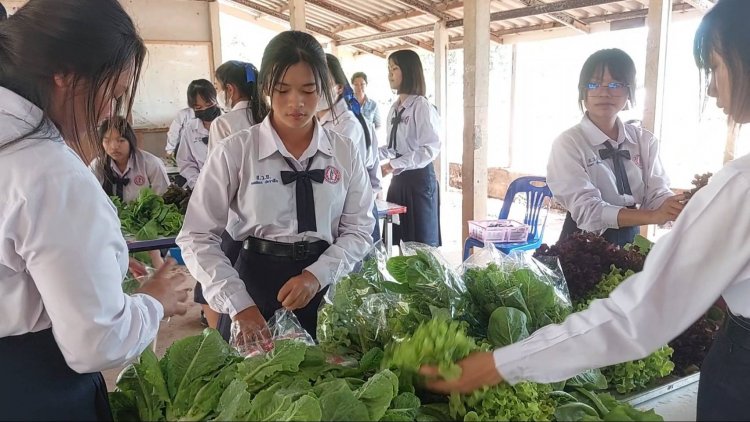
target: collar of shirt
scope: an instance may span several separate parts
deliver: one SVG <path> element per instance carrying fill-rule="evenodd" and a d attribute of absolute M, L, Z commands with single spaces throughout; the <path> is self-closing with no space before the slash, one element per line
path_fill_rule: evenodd
<path fill-rule="evenodd" d="M 592 122 L 586 112 L 581 121 L 581 127 L 587 139 L 592 146 L 598 146 L 610 140 L 611 139 Z M 618 126 L 618 139 L 613 141 L 618 145 L 627 140 L 628 141 L 633 144 L 638 144 L 628 133 L 622 120 L 618 117 L 615 122 Z"/>
<path fill-rule="evenodd" d="M 201 136 L 195 139 L 195 141 L 200 141 L 203 136 L 208 136 L 209 134 L 209 130 L 205 128 L 204 124 L 203 126 L 203 121 L 197 118 L 193 118 L 190 122 L 191 128 Z"/>
<path fill-rule="evenodd" d="M 249 107 L 249 101 L 243 100 L 244 101 L 240 101 L 233 106 L 231 110 L 232 111 L 245 109 Z"/>
<path fill-rule="evenodd" d="M 323 117 L 319 119 L 320 125 L 324 127 L 329 123 L 338 124 L 337 120 L 340 120 L 345 113 L 349 111 L 348 107 L 346 103 L 342 98 L 334 104 L 334 105 Z"/>
<path fill-rule="evenodd" d="M 410 95 L 406 97 L 406 98 L 403 102 L 399 102 L 398 99 L 394 104 L 394 110 L 399 110 L 400 108 L 407 109 L 411 107 L 416 99 L 420 96 L 416 95 Z"/>
<path fill-rule="evenodd" d="M 279 136 L 271 124 L 271 113 L 262 122 L 259 129 L 259 152 L 258 159 L 262 160 L 269 157 L 277 152 L 286 157 L 296 161 L 301 162 L 313 156 L 319 151 L 329 156 L 334 156 L 332 147 L 326 131 L 321 125 L 316 118 L 313 119 L 314 129 L 312 140 L 308 148 L 297 161 L 287 150 Z"/>
<path fill-rule="evenodd" d="M 42 110 L 32 103 L 14 92 L 0 86 L 0 127 L 2 127 L 2 131 L 0 131 L 0 146 L 7 143 L 23 137 L 35 128 L 44 117 Z M 33 136 L 33 138 L 43 137 L 59 141 L 62 141 L 62 136 L 54 125 L 49 121 L 38 134 Z"/>
<path fill-rule="evenodd" d="M 110 166 L 113 171 L 120 177 L 123 177 L 129 174 L 129 172 L 135 168 L 135 154 L 134 154 L 129 158 L 128 163 L 125 172 L 120 172 L 119 168 L 114 160 L 110 160 Z"/>

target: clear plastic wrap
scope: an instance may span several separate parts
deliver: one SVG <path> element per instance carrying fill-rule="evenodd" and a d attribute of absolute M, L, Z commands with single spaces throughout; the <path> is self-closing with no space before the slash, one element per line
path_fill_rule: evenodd
<path fill-rule="evenodd" d="M 232 321 L 230 335 L 230 345 L 237 350 L 240 355 L 247 357 L 251 357 L 270 352 L 273 348 L 274 341 L 279 340 L 291 340 L 300 342 L 309 345 L 314 345 L 315 343 L 311 336 L 301 325 L 298 319 L 294 313 L 284 308 L 279 308 L 267 323 L 267 327 L 259 328 L 257 334 L 252 332 L 255 330 L 242 330 L 239 324 L 236 321 Z"/>

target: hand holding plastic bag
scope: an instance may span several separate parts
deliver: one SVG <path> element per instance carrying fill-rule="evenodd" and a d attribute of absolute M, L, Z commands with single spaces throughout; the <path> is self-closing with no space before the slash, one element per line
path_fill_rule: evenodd
<path fill-rule="evenodd" d="M 275 340 L 293 340 L 302 342 L 309 345 L 314 345 L 315 343 L 310 334 L 306 332 L 293 312 L 283 308 L 278 309 L 272 318 L 267 323 L 260 313 L 257 307 L 253 306 L 242 312 L 250 311 L 250 313 L 234 320 L 231 326 L 230 343 L 242 356 L 249 357 L 267 353 L 273 350 Z"/>

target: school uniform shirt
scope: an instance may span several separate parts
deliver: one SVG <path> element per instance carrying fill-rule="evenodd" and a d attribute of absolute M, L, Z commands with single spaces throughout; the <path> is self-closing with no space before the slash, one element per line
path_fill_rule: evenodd
<path fill-rule="evenodd" d="M 167 190 L 169 185 L 169 181 L 165 166 L 162 160 L 152 154 L 142 150 L 136 150 L 135 154 L 130 157 L 126 170 L 121 172 L 114 160 L 110 160 L 110 166 L 115 176 L 129 179 L 129 183 L 123 189 L 123 201 L 127 203 L 136 200 L 143 188 L 150 188 L 158 195 L 163 195 Z M 98 157 L 91 163 L 90 168 L 94 173 L 100 184 L 105 183 L 104 173 L 100 163 L 102 159 Z M 116 191 L 114 184 L 112 192 Z"/>
<path fill-rule="evenodd" d="M 319 119 L 321 125 L 327 129 L 335 132 L 353 142 L 359 153 L 361 159 L 366 160 L 368 154 L 364 130 L 360 122 L 349 108 L 344 100 L 339 100 L 334 105 L 323 117 Z"/>
<path fill-rule="evenodd" d="M 250 105 L 249 101 L 240 101 L 232 107 L 232 110 L 220 116 L 213 121 L 209 130 L 209 141 L 208 148 L 209 152 L 215 148 L 216 144 L 232 134 L 244 129 L 246 129 L 256 124 L 253 120 L 252 113 L 248 113 Z"/>
<path fill-rule="evenodd" d="M 213 309 L 232 316 L 254 304 L 244 284 L 220 247 L 221 235 L 225 229 L 235 240 L 243 240 L 251 236 L 284 243 L 325 240 L 332 245 L 315 263 L 306 268 L 324 287 L 332 283 L 336 277 L 348 273 L 356 262 L 362 259 L 371 246 L 371 235 L 375 222 L 372 212 L 373 196 L 363 163 L 354 144 L 339 134 L 323 128 L 316 120 L 313 137 L 309 147 L 297 160 L 288 152 L 267 117 L 261 124 L 230 136 L 212 152 L 191 199 L 183 227 L 177 239 L 189 271 L 202 285 L 205 298 Z M 283 157 L 292 161 L 297 171 L 304 170 L 312 158 L 312 169 L 325 169 L 324 183 L 313 183 L 317 231 L 299 233 L 296 215 L 295 184 L 282 185 L 280 172 L 292 170 Z"/>
<path fill-rule="evenodd" d="M 564 380 L 584 370 L 642 358 L 669 342 L 692 324 L 722 295 L 733 314 L 750 318 L 750 244 L 747 240 L 750 229 L 750 219 L 742 217 L 746 199 L 750 197 L 750 154 L 729 163 L 711 179 L 710 183 L 693 196 L 676 220 L 672 230 L 657 242 L 646 260 L 643 271 L 628 278 L 606 299 L 594 301 L 588 310 L 571 315 L 561 324 L 544 327 L 523 341 L 495 351 L 494 356 L 497 368 L 504 378 L 512 384 L 524 380 L 546 383 Z"/>
<path fill-rule="evenodd" d="M 209 131 L 204 126 L 202 121 L 197 118 L 193 118 L 185 127 L 177 154 L 176 160 L 180 175 L 184 177 L 187 181 L 187 186 L 192 189 L 194 188 L 199 175 L 207 157 L 208 151 L 208 143 Z"/>
<path fill-rule="evenodd" d="M 565 131 L 554 141 L 547 167 L 547 182 L 555 199 L 565 206 L 580 229 L 601 234 L 605 230 L 619 228 L 617 218 L 620 208 L 637 205 L 642 209 L 657 210 L 666 199 L 674 194 L 669 188 L 669 181 L 659 157 L 659 142 L 649 131 L 630 124 L 625 124 L 618 118 L 619 135 L 617 140 L 611 140 L 585 115 L 579 124 Z M 618 194 L 613 159 L 601 159 L 600 152 L 608 140 L 616 150 L 620 144 L 623 150 L 629 151 L 631 159 L 623 161 L 633 195 Z"/>
<path fill-rule="evenodd" d="M 391 108 L 388 117 L 386 139 L 381 147 L 381 157 L 390 159 L 390 163 L 394 170 L 394 176 L 406 170 L 420 169 L 425 167 L 436 159 L 440 151 L 441 143 L 438 132 L 440 125 L 439 117 L 436 110 L 424 96 L 410 95 L 401 103 L 397 100 Z M 403 109 L 397 131 L 395 150 L 390 147 L 390 137 L 392 132 L 393 118 Z"/>
<path fill-rule="evenodd" d="M 38 133 L 29 135 L 43 118 L 43 112 L 27 100 L 0 86 L 0 169 L 0 267 L 0 337 L 17 336 L 50 328 L 68 365 L 78 373 L 88 373 L 125 365 L 136 359 L 155 337 L 163 314 L 162 305 L 155 299 L 144 294 L 124 295 L 121 284 L 128 267 L 128 249 L 120 229 L 120 222 L 114 207 L 91 172 L 76 153 L 67 146 L 50 121 Z M 17 138 L 23 138 L 21 142 L 10 143 Z"/>
<path fill-rule="evenodd" d="M 375 128 L 372 123 L 368 121 L 368 129 L 370 133 L 371 140 L 371 144 L 366 157 L 365 164 L 370 180 L 373 193 L 376 194 L 382 191 L 382 184 L 380 163 L 379 154 L 379 142 Z"/>
<path fill-rule="evenodd" d="M 173 153 L 181 139 L 182 132 L 189 121 L 195 118 L 194 110 L 191 108 L 186 108 L 179 111 L 176 117 L 170 125 L 167 135 L 167 142 L 165 150 L 169 153 Z"/>

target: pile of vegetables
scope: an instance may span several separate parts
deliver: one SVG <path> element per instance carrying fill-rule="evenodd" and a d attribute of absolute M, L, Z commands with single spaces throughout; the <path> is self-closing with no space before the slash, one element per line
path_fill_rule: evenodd
<path fill-rule="evenodd" d="M 163 237 L 177 236 L 183 224 L 183 216 L 175 204 L 166 205 L 162 197 L 157 195 L 149 188 L 145 188 L 140 191 L 138 199 L 126 204 L 117 197 L 111 198 L 117 208 L 123 234 L 134 236 L 136 240 L 151 240 Z"/>
<path fill-rule="evenodd" d="M 178 207 L 179 211 L 184 215 L 186 212 L 189 201 L 193 191 L 189 188 L 179 186 L 175 184 L 170 184 L 167 190 L 162 196 L 164 203 L 168 205 L 173 204 Z"/>
<path fill-rule="evenodd" d="M 360 267 L 331 287 L 319 312 L 318 345 L 292 340 L 276 340 L 273 352 L 243 359 L 212 330 L 174 343 L 160 361 L 149 350 L 122 374 L 110 399 L 117 420 L 373 420 L 377 421 L 520 420 L 598 421 L 603 420 L 662 420 L 654 412 L 641 412 L 607 394 L 611 385 L 600 371 L 590 371 L 564 383 L 544 384 L 525 382 L 511 386 L 505 383 L 468 394 L 440 395 L 426 391 L 420 369 L 424 364 L 435 365 L 445 379 L 456 379 L 462 372 L 456 362 L 476 352 L 515 343 L 547 324 L 561 322 L 573 309 L 563 278 L 534 261 L 493 256 L 489 263 L 466 263 L 460 273 L 450 268 L 431 247 L 414 247 L 412 255 L 386 259 L 376 253 Z"/>

